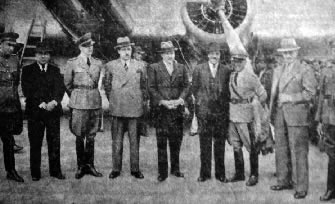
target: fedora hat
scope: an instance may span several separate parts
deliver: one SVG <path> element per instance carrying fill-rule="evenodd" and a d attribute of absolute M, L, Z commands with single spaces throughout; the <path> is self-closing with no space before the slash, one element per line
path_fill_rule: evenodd
<path fill-rule="evenodd" d="M 297 44 L 294 38 L 283 38 L 280 43 L 280 48 L 277 49 L 278 52 L 292 51 L 299 50 L 300 48 Z"/>
<path fill-rule="evenodd" d="M 208 46 L 206 52 L 207 50 L 207 53 L 219 51 L 223 50 L 219 44 L 215 43 L 210 43 Z"/>
<path fill-rule="evenodd" d="M 12 44 L 16 44 L 16 39 L 19 38 L 19 34 L 18 34 L 14 32 L 4 32 L 6 33 L 1 33 L 0 36 L 0 43 L 5 42 L 3 41 L 7 41 Z"/>
<path fill-rule="evenodd" d="M 144 54 L 145 54 L 145 50 L 144 52 L 143 49 L 139 46 L 134 46 L 133 52 L 135 53 Z"/>
<path fill-rule="evenodd" d="M 80 46 L 85 47 L 94 46 L 92 45 L 96 42 L 92 40 L 92 33 L 88 32 L 90 33 L 87 33 L 80 37 L 76 42 L 77 45 Z"/>
<path fill-rule="evenodd" d="M 46 42 L 39 42 L 36 46 L 35 53 L 47 53 L 45 52 L 49 53 L 53 51 Z"/>
<path fill-rule="evenodd" d="M 125 36 L 126 37 L 121 37 L 117 38 L 117 44 L 114 48 L 114 49 L 118 49 L 119 48 L 131 46 L 135 45 L 135 43 L 130 42 L 130 41 L 129 37 Z"/>
<path fill-rule="evenodd" d="M 163 42 L 165 41 L 161 42 L 160 46 L 160 50 L 158 50 L 159 53 L 163 53 L 165 52 L 178 50 L 178 49 L 174 47 L 173 43 L 170 41 Z"/>

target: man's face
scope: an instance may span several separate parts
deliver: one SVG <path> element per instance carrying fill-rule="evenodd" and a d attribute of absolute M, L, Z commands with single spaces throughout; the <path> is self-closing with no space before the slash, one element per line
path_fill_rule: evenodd
<path fill-rule="evenodd" d="M 243 70 L 245 66 L 246 62 L 246 60 L 244 59 L 237 59 L 233 58 L 232 63 L 235 71 L 239 72 Z"/>
<path fill-rule="evenodd" d="M 49 62 L 50 58 L 51 57 L 49 52 L 39 52 L 41 53 L 37 53 L 35 54 L 36 60 L 39 64 L 45 64 Z"/>
<path fill-rule="evenodd" d="M 2 42 L 0 47 L 1 51 L 3 54 L 3 55 L 7 56 L 12 54 L 14 50 L 14 44 L 8 41 L 3 41 L 5 42 Z"/>
<path fill-rule="evenodd" d="M 91 56 L 93 53 L 93 49 L 94 51 L 93 45 L 91 45 L 86 47 L 82 46 L 79 46 L 79 48 L 82 54 L 84 54 L 86 56 Z"/>
<path fill-rule="evenodd" d="M 286 51 L 282 52 L 283 58 L 283 62 L 286 63 L 291 63 L 295 61 L 298 55 L 298 51 L 296 50 L 292 51 Z"/>
<path fill-rule="evenodd" d="M 175 58 L 175 51 L 173 50 L 169 51 L 168 51 L 161 53 L 161 54 L 163 61 L 170 64 L 173 63 L 173 62 Z"/>
<path fill-rule="evenodd" d="M 141 61 L 143 59 L 143 55 L 141 53 L 135 52 L 134 55 L 134 59 L 138 61 Z"/>
<path fill-rule="evenodd" d="M 125 61 L 128 61 L 131 57 L 132 50 L 131 46 L 125 46 L 127 47 L 122 47 L 118 49 L 118 53 L 119 53 L 121 59 Z"/>
<path fill-rule="evenodd" d="M 220 51 L 212 51 L 208 53 L 208 57 L 209 61 L 211 64 L 215 64 L 219 63 L 220 57 L 221 56 Z"/>

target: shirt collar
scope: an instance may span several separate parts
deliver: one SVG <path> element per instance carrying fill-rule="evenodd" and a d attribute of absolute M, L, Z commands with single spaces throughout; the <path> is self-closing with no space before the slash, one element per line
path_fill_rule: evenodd
<path fill-rule="evenodd" d="M 128 67 L 130 63 L 130 60 L 128 60 L 126 61 L 121 59 L 122 66 L 123 65 L 127 64 Z"/>
<path fill-rule="evenodd" d="M 48 63 L 46 63 L 44 68 L 45 70 L 44 71 L 47 71 L 48 65 Z M 39 65 L 41 71 L 43 71 L 43 69 L 41 64 L 40 63 L 36 63 Z"/>

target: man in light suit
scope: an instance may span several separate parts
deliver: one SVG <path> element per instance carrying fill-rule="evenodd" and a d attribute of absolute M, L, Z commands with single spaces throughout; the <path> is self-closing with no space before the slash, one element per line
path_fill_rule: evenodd
<path fill-rule="evenodd" d="M 86 174 L 90 174 L 96 177 L 102 177 L 102 174 L 95 169 L 94 162 L 94 155 L 95 137 L 99 127 L 99 116 L 101 112 L 101 107 L 102 105 L 100 93 L 98 87 L 99 78 L 101 73 L 102 65 L 101 61 L 92 57 L 94 41 L 93 42 L 91 33 L 87 33 L 78 39 L 76 43 L 80 51 L 80 55 L 67 61 L 64 79 L 66 90 L 70 98 L 69 105 L 68 105 L 71 109 L 70 130 L 76 137 L 76 144 L 77 162 L 78 168 L 74 178 L 80 179 Z"/>
<path fill-rule="evenodd" d="M 175 61 L 175 51 L 176 49 L 170 40 L 166 42 L 161 42 L 161 49 L 158 51 L 161 53 L 162 61 L 149 66 L 148 71 L 149 91 L 152 108 L 154 112 L 157 142 L 158 156 L 158 173 L 159 171 L 158 181 L 163 182 L 168 176 L 167 145 L 167 141 L 169 141 L 171 166 L 171 174 L 182 179 L 185 175 L 180 171 L 179 162 L 179 156 L 183 133 L 183 113 L 185 109 L 185 104 L 184 102 L 189 93 L 189 81 L 186 67 L 180 64 Z"/>
<path fill-rule="evenodd" d="M 123 140 L 126 127 L 127 126 L 130 145 L 130 161 L 131 175 L 139 179 L 143 179 L 144 177 L 139 168 L 139 148 L 140 138 L 137 133 L 137 129 L 139 117 L 141 117 L 143 113 L 143 94 L 141 84 L 141 79 L 143 76 L 144 68 L 144 64 L 132 59 L 131 58 L 132 46 L 135 43 L 131 43 L 129 37 L 121 37 L 117 39 L 117 44 L 115 47 L 120 55 L 119 59 L 111 61 L 106 64 L 104 84 L 106 92 L 106 94 L 110 104 L 110 113 L 113 117 L 112 126 L 112 142 L 113 140 L 112 151 L 113 169 L 109 176 L 111 179 L 117 178 L 120 174 L 122 167 Z"/>
<path fill-rule="evenodd" d="M 65 92 L 65 88 L 63 78 L 60 72 L 59 68 L 49 62 L 51 49 L 45 42 L 38 44 L 35 51 L 36 53 L 36 63 L 23 67 L 22 78 L 22 89 L 23 93 L 26 98 L 26 114 L 28 118 L 28 134 L 30 145 L 30 164 L 32 179 L 34 181 L 38 181 L 41 177 L 40 164 L 41 166 L 41 150 L 45 130 L 48 147 L 49 167 L 50 176 L 60 179 L 65 179 L 65 176 L 61 173 L 60 154 L 60 117 L 62 114 L 62 109 L 61 102 Z"/>
<path fill-rule="evenodd" d="M 293 184 L 295 189 L 294 198 L 298 199 L 305 198 L 307 194 L 308 188 L 308 136 L 309 114 L 309 105 L 316 92 L 317 83 L 313 72 L 311 68 L 303 65 L 297 59 L 298 51 L 300 48 L 296 43 L 295 38 L 284 38 L 281 42 L 281 48 L 277 49 L 283 56 L 283 64 L 274 70 L 273 81 L 271 90 L 270 107 L 270 113 L 272 113 L 274 121 L 276 141 L 276 160 L 277 184 L 270 188 L 275 191 L 287 189 L 293 189 Z"/>
<path fill-rule="evenodd" d="M 199 126 L 200 154 L 201 166 L 198 181 L 201 182 L 205 181 L 211 177 L 212 144 L 214 140 L 215 178 L 221 182 L 226 182 L 224 158 L 225 152 L 225 142 L 227 138 L 227 134 L 229 121 L 229 79 L 230 73 L 229 69 L 220 63 L 221 49 L 216 43 L 211 43 L 207 51 L 208 55 L 208 62 L 198 65 L 193 72 L 192 83 L 192 93 L 195 99 L 195 112 L 198 119 Z"/>

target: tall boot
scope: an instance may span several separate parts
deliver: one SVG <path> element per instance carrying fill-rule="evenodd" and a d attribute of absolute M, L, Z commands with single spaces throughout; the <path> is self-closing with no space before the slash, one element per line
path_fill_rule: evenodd
<path fill-rule="evenodd" d="M 85 161 L 84 146 L 84 138 L 80 137 L 76 137 L 76 148 L 77 160 L 77 164 L 78 168 L 76 174 L 75 173 L 75 178 L 78 179 L 82 178 L 85 174 L 85 166 L 84 159 Z"/>
<path fill-rule="evenodd" d="M 235 174 L 232 178 L 228 179 L 228 182 L 232 182 L 243 181 L 245 180 L 244 169 L 244 162 L 242 149 L 238 149 L 240 150 L 234 150 L 235 169 Z"/>
<path fill-rule="evenodd" d="M 250 158 L 249 156 L 250 162 L 250 176 L 246 184 L 248 186 L 253 186 L 257 184 L 258 182 L 258 153 L 254 150 L 256 149 L 252 149 L 250 153 Z"/>
<path fill-rule="evenodd" d="M 86 141 L 86 149 L 85 154 L 86 154 L 85 158 L 86 158 L 87 171 L 88 173 L 96 177 L 102 177 L 103 175 L 95 169 L 94 164 L 94 143 L 95 145 L 94 137 L 92 138 L 88 138 Z"/>

